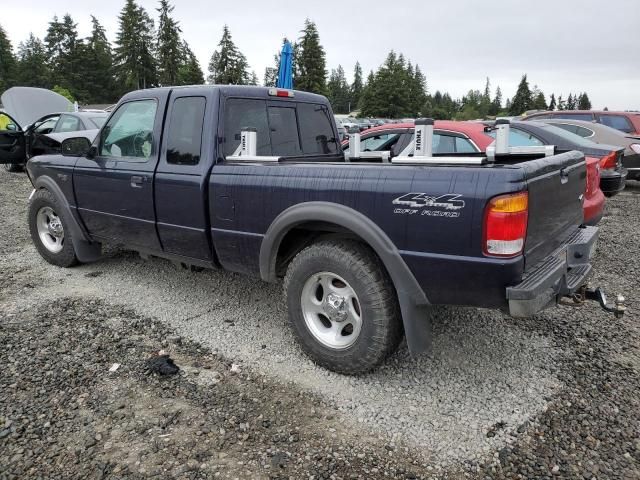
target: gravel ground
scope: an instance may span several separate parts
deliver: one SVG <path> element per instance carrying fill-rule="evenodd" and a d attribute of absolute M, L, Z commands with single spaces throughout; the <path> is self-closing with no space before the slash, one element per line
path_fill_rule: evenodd
<path fill-rule="evenodd" d="M 0 438 L 0 457 L 13 459 L 4 475 L 28 472 L 27 457 L 36 469 L 51 451 L 61 469 L 36 470 L 43 478 L 62 474 L 64 466 L 75 459 L 83 466 L 77 477 L 91 473 L 128 477 L 146 474 L 212 476 L 217 472 L 227 478 L 304 478 L 302 474 L 325 478 L 386 478 L 441 477 L 514 478 L 640 478 L 640 334 L 637 327 L 638 253 L 640 183 L 630 182 L 626 191 L 609 201 L 603 222 L 594 279 L 611 293 L 622 292 L 631 298 L 629 315 L 616 321 L 594 306 L 552 309 L 533 319 L 513 320 L 495 312 L 469 309 L 437 308 L 433 312 L 435 332 L 433 355 L 411 361 L 405 346 L 376 373 L 360 378 L 343 377 L 315 367 L 295 346 L 287 326 L 280 285 L 269 285 L 230 273 L 211 271 L 196 273 L 180 270 L 164 260 L 143 261 L 133 253 L 110 249 L 102 261 L 68 270 L 52 267 L 39 258 L 28 237 L 24 213 L 30 186 L 23 175 L 0 173 L 0 208 L 7 234 L 0 236 L 0 339 L 6 346 L 0 358 L 12 374 L 0 381 Z M 122 401 L 139 405 L 128 412 L 134 420 L 146 407 L 156 415 L 177 409 L 184 412 L 184 424 L 176 423 L 180 439 L 160 455 L 153 451 L 154 428 L 123 432 L 108 406 Z M 194 372 L 163 382 L 145 374 L 138 364 L 175 334 L 184 339 L 175 359 L 180 366 L 206 364 L 225 378 L 216 386 L 197 384 Z M 82 422 L 74 411 L 53 415 L 51 394 L 45 383 L 44 392 L 26 396 L 18 386 L 35 371 L 54 371 L 56 385 L 79 389 L 92 400 L 88 415 Z M 248 411 L 241 395 L 237 403 L 228 401 L 240 391 L 257 400 L 250 414 L 250 438 L 232 452 L 221 444 L 220 423 L 231 417 L 211 416 L 205 400 L 214 402 L 222 389 L 226 402 L 214 407 L 240 419 L 235 410 Z M 281 399 L 278 409 L 283 428 L 309 440 L 286 444 L 287 465 L 266 469 L 283 444 L 254 430 L 254 422 L 275 399 Z M 57 343 L 70 328 L 74 333 L 74 354 L 63 353 L 63 375 L 53 368 Z M 193 422 L 201 416 L 208 432 L 204 437 L 208 458 L 201 461 L 195 457 Z M 42 414 L 62 430 L 50 438 L 41 427 L 20 427 L 23 416 L 37 425 Z M 95 431 L 113 447 L 76 445 L 70 440 Z M 339 460 L 313 459 L 323 446 L 338 453 Z M 247 376 L 228 376 L 228 363 L 236 363 Z M 139 445 L 135 459 L 116 445 Z M 123 370 L 108 375 L 109 362 L 123 363 Z M 82 376 L 66 364 L 85 365 Z M 234 462 L 221 462 L 218 453 L 226 453 Z M 29 445 L 39 435 L 38 448 Z"/>

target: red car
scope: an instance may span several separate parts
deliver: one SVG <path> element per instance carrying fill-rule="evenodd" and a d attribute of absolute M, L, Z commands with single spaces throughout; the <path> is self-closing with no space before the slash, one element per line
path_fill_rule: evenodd
<path fill-rule="evenodd" d="M 533 113 L 524 117 L 523 120 L 561 119 L 578 120 L 600 123 L 631 135 L 640 135 L 640 112 L 608 111 L 582 110 L 565 110 L 560 111 Z"/>
<path fill-rule="evenodd" d="M 485 151 L 487 146 L 492 143 L 493 139 L 484 133 L 485 126 L 480 123 L 448 121 L 435 121 L 433 143 L 433 154 L 460 153 L 476 153 Z M 361 134 L 361 151 L 391 151 L 393 156 L 399 155 L 413 140 L 414 123 L 398 123 L 396 124 L 387 124 L 369 129 Z M 343 142 L 343 149 L 348 150 L 348 139 Z"/>
<path fill-rule="evenodd" d="M 479 122 L 435 121 L 434 127 L 433 148 L 433 154 L 468 153 L 476 153 L 483 152 L 495 140 L 488 133 L 484 124 Z M 413 141 L 414 123 L 403 123 L 401 124 L 387 124 L 367 130 L 361 134 L 361 151 L 390 151 L 394 157 L 401 154 Z M 600 188 L 600 159 L 586 156 L 587 176 L 583 208 L 584 214 L 584 223 L 592 225 L 597 224 L 602 217 L 605 201 L 604 195 Z M 343 150 L 348 151 L 348 140 L 343 142 Z"/>

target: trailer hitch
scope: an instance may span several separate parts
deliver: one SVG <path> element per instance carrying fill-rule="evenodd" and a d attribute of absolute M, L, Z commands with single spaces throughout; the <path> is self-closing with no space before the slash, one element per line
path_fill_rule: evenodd
<path fill-rule="evenodd" d="M 626 310 L 626 306 L 624 305 L 625 299 L 622 295 L 617 295 L 614 304 L 607 303 L 607 297 L 600 287 L 593 288 L 584 285 L 579 291 L 567 297 L 563 297 L 560 301 L 561 304 L 567 306 L 581 306 L 588 300 L 596 301 L 600 304 L 601 308 L 607 312 L 614 314 L 615 318 L 622 318 Z"/>

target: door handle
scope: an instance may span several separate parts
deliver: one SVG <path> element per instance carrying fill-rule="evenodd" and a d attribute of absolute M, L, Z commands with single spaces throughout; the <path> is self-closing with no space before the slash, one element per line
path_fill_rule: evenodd
<path fill-rule="evenodd" d="M 130 182 L 131 187 L 136 188 L 142 188 L 142 184 L 144 183 L 146 177 L 142 176 L 135 175 L 131 177 L 131 184 Z"/>

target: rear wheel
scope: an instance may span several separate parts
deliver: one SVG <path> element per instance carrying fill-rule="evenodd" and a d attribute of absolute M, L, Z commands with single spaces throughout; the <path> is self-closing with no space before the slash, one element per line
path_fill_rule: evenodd
<path fill-rule="evenodd" d="M 75 266 L 78 262 L 73 245 L 71 233 L 67 226 L 66 219 L 55 197 L 47 189 L 39 189 L 34 195 L 29 206 L 28 216 L 30 232 L 33 242 L 41 256 L 49 263 L 63 267 Z"/>
<path fill-rule="evenodd" d="M 288 305 L 289 317 L 296 339 L 306 353 L 318 364 L 333 371 L 346 374 L 360 374 L 372 370 L 386 359 L 398 346 L 402 337 L 402 327 L 398 304 L 393 286 L 377 256 L 367 247 L 358 242 L 350 240 L 329 240 L 319 242 L 304 249 L 293 259 L 288 268 L 284 286 Z"/>

